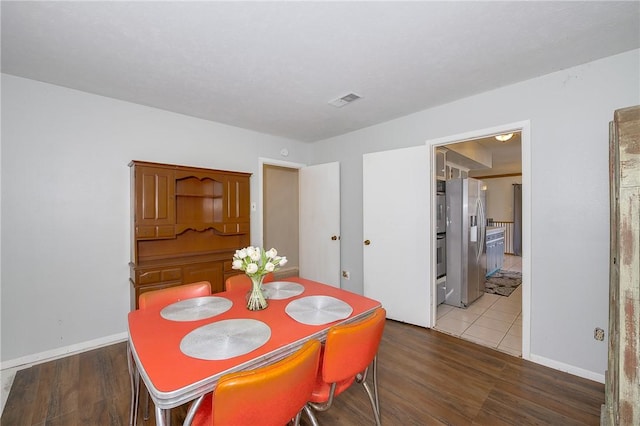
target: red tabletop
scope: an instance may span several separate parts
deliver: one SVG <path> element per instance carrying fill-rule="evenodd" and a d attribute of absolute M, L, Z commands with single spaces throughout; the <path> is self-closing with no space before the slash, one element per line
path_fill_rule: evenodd
<path fill-rule="evenodd" d="M 129 341 L 136 364 L 157 408 L 173 408 L 212 390 L 220 376 L 229 372 L 253 368 L 273 362 L 290 354 L 311 338 L 323 340 L 330 327 L 366 316 L 380 306 L 379 302 L 351 292 L 298 277 L 285 279 L 304 285 L 304 293 L 291 298 L 279 300 L 268 300 L 269 306 L 263 311 L 249 311 L 245 305 L 246 291 L 229 291 L 215 294 L 233 301 L 231 309 L 213 317 L 195 321 L 173 321 L 165 319 L 160 315 L 161 307 L 132 311 L 128 315 Z M 184 336 L 196 328 L 219 321 L 238 318 L 249 318 L 265 322 L 271 329 L 271 337 L 264 345 L 246 354 L 223 360 L 203 360 L 184 355 L 180 349 L 180 343 Z M 348 318 L 323 325 L 306 325 L 298 322 L 285 313 L 285 307 L 293 300 L 312 295 L 332 296 L 349 304 L 354 310 Z"/>

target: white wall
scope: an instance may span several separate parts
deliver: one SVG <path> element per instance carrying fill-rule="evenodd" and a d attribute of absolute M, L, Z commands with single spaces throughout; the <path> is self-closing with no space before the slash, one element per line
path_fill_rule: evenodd
<path fill-rule="evenodd" d="M 129 234 L 130 218 L 129 163 L 132 159 L 252 172 L 252 201 L 257 202 L 257 183 L 258 157 L 279 158 L 280 149 L 287 147 L 290 161 L 308 162 L 309 145 L 177 114 L 2 74 L 2 115 L 1 334 L 2 340 L 1 357 L 4 367 L 125 337 L 127 313 L 129 309 Z M 260 241 L 257 214 L 252 213 L 252 242 Z"/>
<path fill-rule="evenodd" d="M 496 221 L 514 221 L 513 210 L 513 184 L 518 184 L 522 183 L 522 176 L 511 176 L 513 177 L 489 178 L 478 177 L 487 185 L 486 197 L 487 213 L 487 218 L 492 218 Z"/>
<path fill-rule="evenodd" d="M 577 374 L 602 380 L 606 368 L 607 344 L 593 340 L 593 330 L 596 326 L 607 329 L 608 315 L 609 202 L 608 187 L 608 125 L 615 109 L 640 104 L 640 50 L 635 50 L 468 98 L 314 144 L 313 158 L 315 162 L 341 161 L 342 268 L 352 271 L 351 280 L 342 282 L 342 286 L 357 292 L 362 291 L 362 154 L 422 144 L 429 140 L 526 120 L 531 122 L 531 154 L 523 160 L 531 165 L 532 192 L 531 225 L 531 356 L 535 361 Z"/>

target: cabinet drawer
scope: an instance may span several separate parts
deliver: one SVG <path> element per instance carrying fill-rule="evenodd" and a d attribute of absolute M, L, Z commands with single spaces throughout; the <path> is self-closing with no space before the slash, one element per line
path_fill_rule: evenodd
<path fill-rule="evenodd" d="M 175 236 L 175 227 L 172 225 L 169 225 L 165 226 L 157 226 L 157 237 L 160 238 L 170 238 Z"/>
<path fill-rule="evenodd" d="M 182 273 L 181 268 L 171 268 L 173 269 L 156 270 L 150 271 L 140 272 L 138 277 L 137 284 L 147 284 L 163 282 L 172 281 L 178 281 L 182 278 Z"/>
<path fill-rule="evenodd" d="M 225 273 L 233 271 L 232 264 L 233 262 L 230 260 L 226 261 L 224 261 L 224 271 Z"/>
<path fill-rule="evenodd" d="M 249 232 L 250 228 L 250 224 L 248 223 L 224 223 L 223 226 L 223 233 L 228 234 L 245 234 Z"/>
<path fill-rule="evenodd" d="M 171 269 L 163 270 L 161 272 L 161 280 L 163 281 L 167 281 L 180 280 L 182 276 L 182 270 L 179 268 L 173 268 L 175 269 Z"/>
<path fill-rule="evenodd" d="M 175 227 L 172 225 L 167 225 L 163 226 L 136 226 L 136 237 L 141 239 L 145 238 L 154 239 L 167 238 L 171 238 L 175 237 Z"/>
<path fill-rule="evenodd" d="M 153 226 L 137 226 L 136 229 L 136 236 L 139 238 L 151 238 L 155 237 L 155 227 Z"/>

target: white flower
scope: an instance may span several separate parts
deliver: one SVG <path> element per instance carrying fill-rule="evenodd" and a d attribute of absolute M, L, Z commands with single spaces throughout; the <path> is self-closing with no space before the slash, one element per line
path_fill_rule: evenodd
<path fill-rule="evenodd" d="M 271 259 L 274 259 L 277 255 L 277 250 L 274 248 L 272 248 L 266 252 L 266 256 Z"/>
<path fill-rule="evenodd" d="M 277 255 L 277 251 L 274 247 L 267 251 L 260 247 L 249 246 L 239 250 L 236 250 L 232 260 L 232 269 L 241 270 L 251 277 L 261 277 L 268 273 L 278 270 L 280 266 L 287 263 L 286 257 Z"/>

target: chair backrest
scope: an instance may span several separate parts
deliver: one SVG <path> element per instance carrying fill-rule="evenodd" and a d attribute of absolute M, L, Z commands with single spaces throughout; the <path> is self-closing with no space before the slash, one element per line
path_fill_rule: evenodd
<path fill-rule="evenodd" d="M 228 291 L 242 289 L 246 291 L 250 290 L 252 286 L 252 280 L 246 274 L 242 273 L 243 274 L 239 274 L 231 276 L 225 280 L 225 290 Z M 273 281 L 273 273 L 269 273 L 264 276 L 263 283 L 267 283 Z"/>
<path fill-rule="evenodd" d="M 171 287 L 163 289 L 155 290 L 142 293 L 139 297 L 139 309 L 144 309 L 156 306 L 165 306 L 171 303 L 190 298 L 203 296 L 207 296 L 211 294 L 211 287 L 209 281 L 201 281 L 199 282 Z"/>
<path fill-rule="evenodd" d="M 378 308 L 372 315 L 358 322 L 335 326 L 329 330 L 324 348 L 324 352 L 322 364 L 322 378 L 327 383 L 336 383 L 354 377 L 365 370 L 372 362 L 377 353 L 385 325 L 386 313 L 385 308 Z"/>
<path fill-rule="evenodd" d="M 298 351 L 278 362 L 258 369 L 228 374 L 222 377 L 215 388 L 213 402 L 213 425 L 274 425 L 281 426 L 288 423 L 304 407 L 310 396 L 314 386 L 319 362 L 321 343 L 315 339 L 305 343 Z"/>

